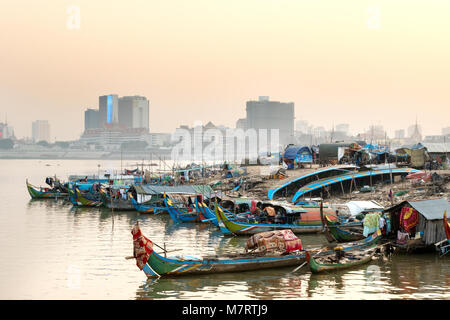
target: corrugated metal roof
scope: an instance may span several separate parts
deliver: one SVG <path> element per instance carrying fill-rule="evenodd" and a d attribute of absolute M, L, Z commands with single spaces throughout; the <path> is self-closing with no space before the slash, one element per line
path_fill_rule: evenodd
<path fill-rule="evenodd" d="M 428 220 L 432 220 L 443 219 L 444 211 L 450 212 L 450 205 L 446 199 L 442 198 L 438 199 L 418 201 L 408 201 L 408 203 Z"/>
<path fill-rule="evenodd" d="M 427 152 L 432 153 L 441 153 L 450 152 L 450 142 L 442 143 L 434 143 L 422 142 L 421 145 L 423 145 L 427 150 Z"/>

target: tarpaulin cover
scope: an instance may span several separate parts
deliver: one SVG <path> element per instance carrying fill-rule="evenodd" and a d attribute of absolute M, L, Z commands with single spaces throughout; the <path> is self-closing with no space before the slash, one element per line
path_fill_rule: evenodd
<path fill-rule="evenodd" d="M 136 263 L 140 270 L 142 270 L 148 260 L 149 257 L 153 250 L 153 243 L 147 238 L 143 235 L 138 224 L 136 224 L 133 228 L 131 232 L 133 236 L 134 253 L 133 254 L 136 260 Z"/>
<path fill-rule="evenodd" d="M 312 153 L 309 147 L 303 146 L 292 146 L 286 149 L 283 157 L 286 159 L 291 159 L 302 158 L 301 154 L 302 155 L 311 155 L 311 159 L 312 157 Z"/>
<path fill-rule="evenodd" d="M 297 250 L 302 250 L 301 240 L 297 238 L 291 230 L 287 229 L 288 230 L 278 230 L 266 232 L 262 232 L 254 235 L 247 240 L 246 249 L 247 250 L 257 249 L 261 252 L 289 252 Z"/>

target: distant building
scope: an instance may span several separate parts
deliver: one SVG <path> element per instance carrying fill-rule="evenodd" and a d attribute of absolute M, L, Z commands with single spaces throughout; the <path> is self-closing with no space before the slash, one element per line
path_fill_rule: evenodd
<path fill-rule="evenodd" d="M 99 110 L 91 109 L 87 109 L 84 114 L 85 120 L 85 130 L 94 129 L 95 129 L 99 128 Z"/>
<path fill-rule="evenodd" d="M 236 129 L 241 129 L 246 130 L 247 128 L 247 122 L 246 118 L 240 118 L 242 119 L 238 119 L 236 123 Z"/>
<path fill-rule="evenodd" d="M 269 97 L 265 96 L 260 96 L 258 101 L 247 101 L 246 105 L 247 121 L 247 129 L 253 129 L 258 130 L 263 129 L 267 129 L 269 133 L 271 129 L 275 129 L 279 130 L 279 145 L 286 145 L 294 141 L 294 102 L 285 103 L 274 101 L 269 101 Z"/>
<path fill-rule="evenodd" d="M 446 128 L 442 128 L 442 135 L 450 135 L 450 127 L 444 127 Z"/>
<path fill-rule="evenodd" d="M 309 133 L 310 127 L 308 123 L 308 121 L 304 120 L 298 120 L 300 121 L 296 121 L 295 126 L 295 130 L 299 132 L 300 133 L 304 134 Z"/>
<path fill-rule="evenodd" d="M 114 95 L 105 95 L 99 97 L 99 128 L 103 128 L 112 124 L 119 122 L 119 115 L 118 111 L 119 107 L 118 99 L 118 95 L 112 94 Z"/>
<path fill-rule="evenodd" d="M 49 142 L 50 142 L 50 128 L 49 124 L 47 120 L 37 120 L 32 123 L 32 138 L 34 142 L 44 141 Z"/>
<path fill-rule="evenodd" d="M 399 129 L 401 130 L 396 130 L 395 133 L 395 139 L 404 139 L 405 137 L 405 130 L 403 129 Z"/>
<path fill-rule="evenodd" d="M 412 143 L 418 143 L 422 141 L 421 127 L 418 124 L 416 120 L 416 124 L 408 127 L 408 137 Z"/>
<path fill-rule="evenodd" d="M 169 133 L 151 133 L 147 135 L 146 143 L 147 142 L 149 146 L 154 147 L 159 147 L 166 146 L 170 145 L 171 139 L 171 134 Z"/>
<path fill-rule="evenodd" d="M 344 124 L 337 124 L 336 127 L 336 132 L 340 132 L 344 134 L 345 135 L 347 135 L 349 132 L 349 124 L 342 123 Z"/>
<path fill-rule="evenodd" d="M 140 96 L 125 96 L 119 98 L 118 106 L 118 114 L 119 124 L 123 125 L 126 128 L 144 128 L 148 133 L 149 127 L 149 103 L 148 98 Z"/>
<path fill-rule="evenodd" d="M 13 139 L 14 137 L 14 131 L 12 127 L 7 125 L 7 123 L 0 123 L 0 139 Z"/>

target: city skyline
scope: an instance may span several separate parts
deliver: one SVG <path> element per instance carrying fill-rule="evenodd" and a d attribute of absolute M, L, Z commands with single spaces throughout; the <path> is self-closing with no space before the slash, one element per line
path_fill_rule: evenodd
<path fill-rule="evenodd" d="M 449 127 L 450 109 L 450 93 L 446 88 L 450 48 L 445 31 L 450 29 L 450 21 L 446 18 L 450 3 L 435 1 L 431 3 L 408 2 L 406 11 L 404 4 L 378 0 L 379 16 L 372 16 L 369 4 L 353 1 L 344 4 L 331 1 L 302 3 L 284 0 L 210 2 L 206 1 L 189 2 L 175 1 L 168 3 L 134 1 L 123 3 L 77 1 L 65 2 L 41 1 L 37 3 L 21 0 L 2 4 L 0 14 L 0 29 L 9 31 L 0 34 L 0 39 L 7 49 L 0 52 L 2 71 L 0 75 L 0 115 L 6 115 L 18 138 L 31 137 L 31 123 L 37 119 L 48 119 L 52 129 L 52 140 L 77 140 L 83 132 L 84 110 L 97 107 L 98 96 L 114 92 L 122 96 L 142 95 L 148 98 L 151 106 L 149 124 L 152 132 L 172 132 L 181 124 L 192 124 L 197 120 L 233 127 L 238 119 L 245 117 L 245 103 L 262 95 L 270 96 L 273 101 L 294 101 L 296 118 L 330 130 L 336 123 L 349 123 L 351 133 L 365 132 L 371 125 L 383 125 L 390 137 L 394 137 L 396 129 L 404 129 L 418 121 L 425 135 L 439 135 L 442 128 Z M 79 28 L 69 28 L 67 24 L 72 15 L 66 10 L 72 5 L 79 7 L 80 23 Z"/>

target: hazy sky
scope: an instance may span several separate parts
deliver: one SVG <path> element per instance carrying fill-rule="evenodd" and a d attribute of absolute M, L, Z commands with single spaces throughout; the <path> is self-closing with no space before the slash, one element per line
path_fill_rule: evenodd
<path fill-rule="evenodd" d="M 98 108 L 98 96 L 113 93 L 120 95 L 145 95 L 150 101 L 150 130 L 154 132 L 171 132 L 181 124 L 192 125 L 196 119 L 234 127 L 236 120 L 245 116 L 245 102 L 264 94 L 275 100 L 295 103 L 296 120 L 305 120 L 330 129 L 333 123 L 349 122 L 351 132 L 359 132 L 374 124 L 383 124 L 391 136 L 394 128 L 406 128 L 418 118 L 425 134 L 440 134 L 442 127 L 450 126 L 450 0 L 399 1 L 329 0 L 144 0 L 140 1 L 84 0 L 1 1 L 0 8 L 0 121 L 4 120 L 6 114 L 18 137 L 31 136 L 31 122 L 36 119 L 50 120 L 52 140 L 77 139 L 83 130 L 85 108 Z M 73 11 L 67 11 L 72 5 L 80 9 L 80 29 L 68 28 L 73 25 Z"/>

